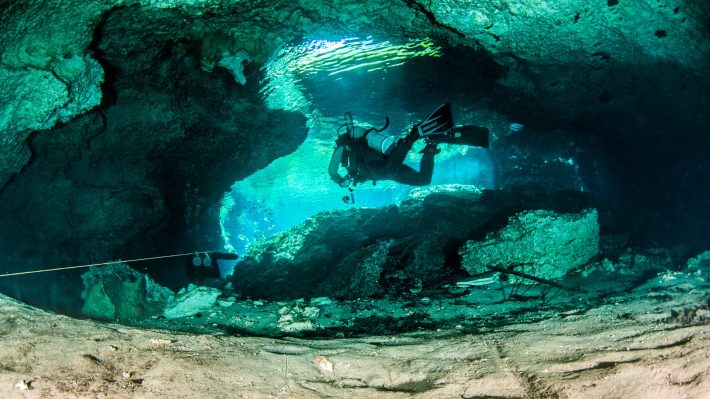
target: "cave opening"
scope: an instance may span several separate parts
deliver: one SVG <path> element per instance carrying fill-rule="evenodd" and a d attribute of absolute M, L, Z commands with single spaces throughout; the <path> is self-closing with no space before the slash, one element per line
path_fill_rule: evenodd
<path fill-rule="evenodd" d="M 453 47 L 441 48 L 430 39 L 412 40 L 399 44 L 384 40 L 351 37 L 332 41 L 310 40 L 285 48 L 266 65 L 262 92 L 272 107 L 305 112 L 309 128 L 308 138 L 293 153 L 276 160 L 263 169 L 235 183 L 223 199 L 220 220 L 227 248 L 243 256 L 249 244 L 290 228 L 321 211 L 391 205 L 406 199 L 415 187 L 386 180 L 361 183 L 349 191 L 335 184 L 327 174 L 327 167 L 339 133 L 343 131 L 343 114 L 350 113 L 357 124 L 380 127 L 387 120 L 386 134 L 401 137 L 437 106 L 449 101 L 454 102 L 456 125 L 488 123 L 484 109 L 496 80 L 502 73 L 502 69 L 488 59 L 484 53 Z M 459 184 L 475 186 L 482 189 L 495 188 L 494 160 L 486 149 L 466 146 L 442 145 L 442 153 L 438 155 L 431 185 Z M 417 169 L 420 156 L 416 153 L 424 147 L 423 140 L 417 143 L 405 162 Z"/>
<path fill-rule="evenodd" d="M 286 39 L 254 22 L 246 31 L 227 15 L 207 13 L 195 16 L 178 9 L 147 10 L 139 6 L 115 8 L 101 17 L 88 48 L 104 70 L 100 107 L 27 137 L 31 158 L 0 194 L 6 270 L 27 270 L 40 266 L 71 267 L 115 259 L 124 260 L 97 268 L 0 281 L 4 291 L 30 303 L 77 316 L 166 328 L 238 331 L 259 335 L 328 335 L 402 331 L 439 326 L 475 330 L 503 311 L 531 319 L 547 317 L 566 308 L 569 297 L 591 306 L 693 258 L 703 249 L 707 238 L 697 236 L 707 225 L 704 155 L 707 97 L 701 94 L 708 83 L 671 64 L 633 65 L 596 50 L 582 62 L 560 61 L 536 64 L 514 54 L 484 49 L 480 42 L 455 41 L 438 31 L 359 35 L 328 28 L 328 39 L 296 32 Z M 490 148 L 440 143 L 431 183 L 418 188 L 381 179 L 345 189 L 328 176 L 328 164 L 347 113 L 356 125 L 387 128 L 384 133 L 401 136 L 445 102 L 452 105 L 455 125 L 474 125 L 489 129 Z M 425 140 L 417 140 L 404 163 L 418 169 Z M 607 278 L 621 269 L 625 274 L 611 285 Z M 37 188 L 52 187 L 51 200 Z M 130 260 L 168 255 L 145 263 Z M 668 139 L 680 130 L 689 134 Z M 664 30 L 664 43 L 673 37 Z"/>

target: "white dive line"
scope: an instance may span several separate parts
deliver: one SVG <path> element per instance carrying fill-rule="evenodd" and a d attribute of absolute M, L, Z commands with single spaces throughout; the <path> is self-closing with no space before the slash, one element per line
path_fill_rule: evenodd
<path fill-rule="evenodd" d="M 0 278 L 5 277 L 40 273 L 66 270 L 84 268 L 107 265 L 122 262 L 137 262 L 161 259 L 179 257 L 198 254 L 196 253 L 209 253 L 218 252 L 218 250 L 214 250 L 210 251 L 198 251 L 186 253 L 151 257 L 141 258 L 126 260 L 118 260 L 106 262 L 72 266 L 53 268 L 43 269 L 28 271 L 0 274 Z"/>

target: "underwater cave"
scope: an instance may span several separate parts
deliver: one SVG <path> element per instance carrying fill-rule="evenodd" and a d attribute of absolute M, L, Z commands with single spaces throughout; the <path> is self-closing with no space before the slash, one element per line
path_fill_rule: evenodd
<path fill-rule="evenodd" d="M 0 393 L 28 397 L 417 397 L 699 397 L 710 390 L 710 363 L 703 354 L 710 346 L 710 177 L 707 152 L 710 148 L 710 37 L 707 2 L 690 0 L 659 0 L 590 2 L 388 2 L 129 0 L 48 2 L 30 0 L 0 5 L 0 148 L 0 335 L 7 344 L 0 351 Z M 192 382 L 165 376 L 196 373 Z"/>

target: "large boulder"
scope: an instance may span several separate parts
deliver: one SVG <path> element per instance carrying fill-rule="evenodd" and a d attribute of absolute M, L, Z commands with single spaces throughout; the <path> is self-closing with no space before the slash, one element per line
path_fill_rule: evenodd
<path fill-rule="evenodd" d="M 599 251 L 599 225 L 597 217 L 597 211 L 592 209 L 572 214 L 561 214 L 551 211 L 527 211 L 511 217 L 507 226 L 496 232 L 490 233 L 483 241 L 468 241 L 461 251 L 463 268 L 472 275 L 490 272 L 490 266 L 500 269 L 518 270 L 545 279 L 556 279 L 589 262 Z"/>
<path fill-rule="evenodd" d="M 113 263 L 113 264 L 92 268 L 82 275 L 84 289 L 81 295 L 84 301 L 81 311 L 83 315 L 96 319 L 125 322 L 133 322 L 159 314 L 173 296 L 172 291 L 157 284 L 147 276 L 136 271 L 124 263 Z"/>
<path fill-rule="evenodd" d="M 217 298 L 223 293 L 215 288 L 190 285 L 189 287 L 178 292 L 168 303 L 162 315 L 167 319 L 175 319 L 185 317 L 193 316 L 208 309 L 216 304 Z"/>
<path fill-rule="evenodd" d="M 252 246 L 241 262 L 237 265 L 231 278 L 232 287 L 238 292 L 254 298 L 283 299 L 309 298 L 324 296 L 339 299 L 354 299 L 381 295 L 400 296 L 412 291 L 441 286 L 467 274 L 461 267 L 461 258 L 458 253 L 467 240 L 479 239 L 504 227 L 509 218 L 526 209 L 536 209 L 572 213 L 589 209 L 590 201 L 584 194 L 572 192 L 539 193 L 510 190 L 504 191 L 481 191 L 458 186 L 453 190 L 446 186 L 414 193 L 414 197 L 397 205 L 374 209 L 355 209 L 320 213 L 302 224 Z M 549 226 L 566 228 L 564 239 L 569 240 L 575 228 L 540 216 L 536 225 L 525 225 L 537 237 L 551 234 Z M 597 228 L 585 233 L 579 241 L 591 246 L 599 238 L 595 211 L 590 211 L 577 217 Z"/>

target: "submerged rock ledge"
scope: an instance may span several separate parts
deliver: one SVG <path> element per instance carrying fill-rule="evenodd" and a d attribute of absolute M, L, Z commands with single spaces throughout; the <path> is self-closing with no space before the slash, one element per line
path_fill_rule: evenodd
<path fill-rule="evenodd" d="M 556 278 L 587 262 L 598 253 L 599 231 L 596 212 L 589 197 L 581 192 L 512 189 L 508 190 L 478 190 L 471 186 L 451 186 L 443 185 L 429 188 L 398 204 L 380 208 L 356 208 L 345 211 L 322 212 L 301 224 L 252 246 L 230 278 L 235 292 L 256 299 L 285 300 L 326 296 L 338 299 L 352 299 L 381 296 L 398 297 L 412 289 L 426 292 L 472 274 L 490 272 L 474 258 L 488 258 L 488 263 L 511 268 L 531 263 L 532 272 L 540 277 Z M 498 236 L 487 237 L 507 225 L 511 226 Z M 541 211 L 522 215 L 522 222 L 514 215 L 529 210 Z M 564 248 L 566 241 L 574 241 L 574 245 Z M 472 239 L 478 243 L 464 248 Z"/>
<path fill-rule="evenodd" d="M 710 250 L 690 259 L 685 266 L 674 266 L 662 249 L 643 252 L 628 248 L 616 258 L 595 260 L 557 280 L 577 290 L 553 292 L 552 287 L 518 280 L 513 275 L 506 281 L 475 276 L 444 288 L 410 287 L 395 295 L 336 300 L 325 297 L 274 301 L 231 296 L 230 290 L 195 286 L 174 296 L 124 265 L 87 272 L 85 298 L 99 306 L 88 307 L 96 318 L 108 309 L 107 317 L 126 324 L 116 324 L 74 319 L 34 308 L 0 295 L 0 396 L 29 398 L 96 397 L 278 397 L 463 398 L 486 397 L 515 398 L 637 397 L 700 398 L 710 390 L 710 295 Z M 536 208 L 534 197 L 517 195 L 514 202 L 505 201 L 505 194 L 497 192 L 486 200 L 507 211 Z M 426 201 L 452 201 L 457 197 L 439 193 L 416 198 L 403 206 L 420 206 Z M 512 238 L 507 226 L 489 226 L 486 231 Z M 586 204 L 565 199 L 558 202 L 573 209 Z M 571 221 L 577 222 L 597 215 L 590 211 Z M 113 295 L 106 284 L 125 289 Z M 549 224 L 549 211 L 542 220 Z M 115 276 L 125 283 L 112 283 Z"/>
<path fill-rule="evenodd" d="M 238 265 L 229 285 L 217 280 L 204 280 L 205 286 L 190 286 L 176 294 L 123 264 L 85 272 L 82 315 L 142 327 L 220 334 L 280 337 L 321 337 L 336 338 L 446 330 L 472 334 L 511 325 L 558 318 L 562 314 L 580 314 L 610 303 L 624 303 L 642 298 L 666 301 L 665 293 L 684 293 L 681 300 L 689 306 L 707 301 L 710 252 L 706 252 L 680 268 L 665 249 L 639 250 L 600 235 L 596 212 L 583 194 L 572 192 L 540 193 L 517 191 L 470 191 L 451 193 L 444 186 L 390 207 L 321 213 L 282 236 L 275 236 L 255 246 L 245 260 Z M 353 224 L 345 230 L 358 236 L 337 236 L 340 226 Z M 385 214 L 391 223 L 381 223 Z"/>

